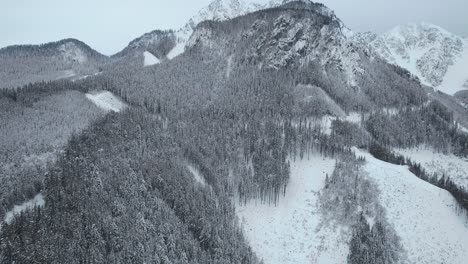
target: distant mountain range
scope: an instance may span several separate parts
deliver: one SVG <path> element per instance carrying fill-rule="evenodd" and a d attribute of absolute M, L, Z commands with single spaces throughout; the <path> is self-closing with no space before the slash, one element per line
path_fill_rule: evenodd
<path fill-rule="evenodd" d="M 17 81 L 16 72 L 31 72 L 24 80 L 32 81 L 47 80 L 87 75 L 98 72 L 97 68 L 105 64 L 130 61 L 137 64 L 150 65 L 143 62 L 151 53 L 154 57 L 151 61 L 160 62 L 172 59 L 184 52 L 188 42 L 199 22 L 210 20 L 221 21 L 230 19 L 263 9 L 275 7 L 293 1 L 289 0 L 246 0 L 215 0 L 196 14 L 180 29 L 167 31 L 157 30 L 147 33 L 130 42 L 128 46 L 118 53 L 109 57 L 100 54 L 78 40 L 69 39 L 42 45 L 12 46 L 1 49 L 0 75 L 3 81 L 1 87 L 17 86 L 26 83 Z M 373 33 L 353 33 L 340 22 L 346 37 L 357 45 L 364 45 L 369 47 L 369 51 L 391 63 L 406 69 L 419 78 L 422 83 L 452 95 L 458 91 L 468 89 L 468 39 L 457 36 L 440 27 L 425 23 L 399 26 L 387 32 L 380 35 Z M 323 6 L 321 12 L 333 14 L 331 10 Z M 22 70 L 13 70 L 19 66 Z M 52 61 L 44 59 L 53 57 Z"/>

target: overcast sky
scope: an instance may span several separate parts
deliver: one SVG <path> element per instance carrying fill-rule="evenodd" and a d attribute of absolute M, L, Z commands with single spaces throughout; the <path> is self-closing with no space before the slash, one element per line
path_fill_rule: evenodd
<path fill-rule="evenodd" d="M 213 0 L 0 0 L 0 47 L 16 44 L 38 44 L 70 37 L 80 39 L 98 51 L 108 55 L 115 53 L 122 49 L 133 39 L 147 32 L 157 29 L 176 29 L 180 27 L 201 8 L 208 4 Z M 429 22 L 443 27 L 452 32 L 462 36 L 468 36 L 468 0 L 321 0 L 334 11 L 348 27 L 357 32 L 366 31 L 383 32 L 397 25 L 413 22 Z"/>

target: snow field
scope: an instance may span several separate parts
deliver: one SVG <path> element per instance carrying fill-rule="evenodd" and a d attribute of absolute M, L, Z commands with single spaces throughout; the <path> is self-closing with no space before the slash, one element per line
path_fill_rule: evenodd
<path fill-rule="evenodd" d="M 328 159 L 315 155 L 308 159 L 291 161 L 291 175 L 285 197 L 281 197 L 278 206 L 262 204 L 258 201 L 252 201 L 246 205 L 236 205 L 236 211 L 240 219 L 244 233 L 254 251 L 265 264 L 282 264 L 325 263 L 329 264 L 338 263 L 345 263 L 348 252 L 348 247 L 341 235 L 340 229 L 329 226 L 322 226 L 319 199 L 319 192 L 324 186 L 326 175 L 331 175 L 334 169 L 335 159 Z"/>
<path fill-rule="evenodd" d="M 427 264 L 440 263 L 461 264 L 466 263 L 468 256 L 468 230 L 467 219 L 456 212 L 456 200 L 446 191 L 436 187 L 418 178 L 409 171 L 407 167 L 390 164 L 376 159 L 367 152 L 355 149 L 356 155 L 365 157 L 367 161 L 365 169 L 378 186 L 381 193 L 379 197 L 381 204 L 386 210 L 388 220 L 400 237 L 402 245 L 407 252 L 410 263 Z"/>

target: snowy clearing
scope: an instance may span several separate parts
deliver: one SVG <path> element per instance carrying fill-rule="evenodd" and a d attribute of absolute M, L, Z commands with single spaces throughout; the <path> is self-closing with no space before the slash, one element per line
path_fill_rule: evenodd
<path fill-rule="evenodd" d="M 111 111 L 115 112 L 119 112 L 124 109 L 126 108 L 126 104 L 120 99 L 112 93 L 108 91 L 102 91 L 98 92 L 95 92 L 86 94 L 86 98 L 88 99 L 102 109 L 108 112 Z"/>
<path fill-rule="evenodd" d="M 468 188 L 468 160 L 464 158 L 459 157 L 452 154 L 446 154 L 434 152 L 432 149 L 424 146 L 420 146 L 422 147 L 407 149 L 396 149 L 395 151 L 400 154 L 406 157 L 409 157 L 412 161 L 420 163 L 425 170 L 431 175 L 435 173 L 440 177 L 444 174 L 449 177 L 458 185 L 463 187 Z"/>
<path fill-rule="evenodd" d="M 42 194 L 38 194 L 32 199 L 20 205 L 16 205 L 12 210 L 6 213 L 4 220 L 5 223 L 10 224 L 12 222 L 16 215 L 20 214 L 20 213 L 25 211 L 34 209 L 36 207 L 43 207 L 45 204 L 44 198 Z"/>
<path fill-rule="evenodd" d="M 157 64 L 161 63 L 160 62 L 160 60 L 155 56 L 151 53 L 147 51 L 146 51 L 143 53 L 144 57 L 144 66 L 149 66 Z"/>
<path fill-rule="evenodd" d="M 321 217 L 319 201 L 319 191 L 324 187 L 325 177 L 334 171 L 335 159 L 327 159 L 316 155 L 307 160 L 291 161 L 291 176 L 285 197 L 281 197 L 278 206 L 263 204 L 253 201 L 245 205 L 236 204 L 236 211 L 241 221 L 244 233 L 254 251 L 265 264 L 285 264 L 322 263 L 327 264 L 346 263 L 348 252 L 347 240 L 342 238 L 340 229 L 332 226 L 321 226 Z"/>
<path fill-rule="evenodd" d="M 410 263 L 426 264 L 441 263 L 465 263 L 468 258 L 468 227 L 466 218 L 456 212 L 456 200 L 447 192 L 419 179 L 410 172 L 407 167 L 390 164 L 376 159 L 367 152 L 355 149 L 356 154 L 365 157 L 367 161 L 365 168 L 371 178 L 378 184 L 380 192 L 380 203 L 385 207 L 388 219 L 401 239 L 402 245 L 407 252 Z"/>

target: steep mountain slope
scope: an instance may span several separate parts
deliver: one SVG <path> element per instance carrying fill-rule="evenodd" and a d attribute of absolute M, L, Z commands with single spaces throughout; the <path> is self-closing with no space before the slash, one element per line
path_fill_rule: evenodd
<path fill-rule="evenodd" d="M 380 193 L 379 198 L 382 205 L 386 208 L 387 214 L 397 233 L 401 237 L 401 241 L 408 254 L 409 263 L 422 263 L 426 264 L 437 263 L 464 263 L 468 255 L 468 228 L 465 215 L 457 212 L 457 204 L 454 198 L 447 192 L 419 179 L 409 171 L 407 167 L 395 165 L 378 160 L 366 152 L 356 149 L 357 154 L 366 158 L 367 162 L 365 168 L 369 175 L 379 186 Z"/>
<path fill-rule="evenodd" d="M 64 78 L 69 78 L 92 74 L 99 72 L 99 67 L 106 63 L 108 58 L 94 50 L 81 41 L 74 39 L 65 39 L 60 41 L 39 45 L 32 45 L 12 46 L 0 49 L 0 88 L 20 86 L 31 82 L 46 81 Z"/>
<path fill-rule="evenodd" d="M 367 40 L 374 51 L 389 62 L 401 66 L 420 78 L 423 83 L 427 85 L 432 86 L 444 92 L 452 95 L 458 91 L 463 89 L 467 89 L 466 83 L 468 79 L 468 43 L 463 39 L 437 26 L 425 23 L 419 24 L 410 24 L 397 27 L 379 36 L 372 34 L 367 34 L 361 35 L 365 42 Z"/>

